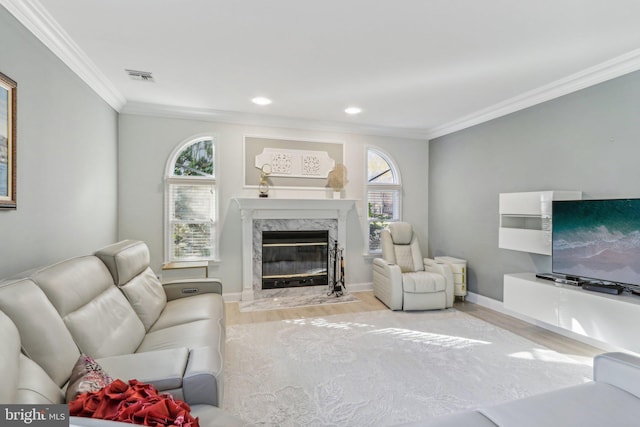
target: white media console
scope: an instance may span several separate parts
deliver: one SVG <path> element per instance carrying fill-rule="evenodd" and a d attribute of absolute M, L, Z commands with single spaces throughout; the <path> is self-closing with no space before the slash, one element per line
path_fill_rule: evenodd
<path fill-rule="evenodd" d="M 640 327 L 640 296 L 622 294 L 616 295 L 587 291 L 577 286 L 556 283 L 536 278 L 535 273 L 504 274 L 504 292 L 503 305 L 506 309 L 545 323 L 607 344 L 640 354 L 640 339 L 636 327 Z"/>

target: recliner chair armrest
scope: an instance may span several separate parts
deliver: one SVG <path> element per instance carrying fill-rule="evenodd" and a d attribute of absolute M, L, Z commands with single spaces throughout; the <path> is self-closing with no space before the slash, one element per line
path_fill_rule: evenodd
<path fill-rule="evenodd" d="M 402 310 L 403 304 L 402 272 L 399 266 L 388 262 L 380 258 L 373 259 L 373 279 L 374 295 L 392 310 Z"/>
<path fill-rule="evenodd" d="M 594 381 L 606 383 L 619 388 L 640 398 L 640 357 L 625 353 L 617 352 L 611 352 L 598 355 L 594 358 L 594 368 L 593 366 Z"/>
<path fill-rule="evenodd" d="M 187 279 L 173 280 L 162 284 L 168 301 L 200 294 L 209 293 L 217 293 L 222 295 L 222 284 L 220 280 L 215 278 L 206 278 L 202 279 Z"/>
<path fill-rule="evenodd" d="M 455 298 L 454 289 L 454 280 L 453 273 L 451 267 L 447 264 L 439 263 L 432 259 L 428 258 L 424 258 L 423 261 L 426 272 L 427 271 L 440 274 L 445 277 L 446 285 L 446 289 L 447 307 L 452 307 Z"/>
<path fill-rule="evenodd" d="M 423 259 L 425 270 L 428 271 L 440 274 L 444 276 L 447 282 L 447 286 L 451 285 L 452 287 L 454 282 L 452 269 L 449 265 L 436 262 L 435 260 L 428 258 Z"/>

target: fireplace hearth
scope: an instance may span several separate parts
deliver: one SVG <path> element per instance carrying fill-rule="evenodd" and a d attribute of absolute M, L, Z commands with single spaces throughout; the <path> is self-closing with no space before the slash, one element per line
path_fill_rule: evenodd
<path fill-rule="evenodd" d="M 329 234 L 328 230 L 318 230 L 296 231 L 287 230 L 283 231 L 262 231 L 262 289 L 275 289 L 292 287 L 326 285 L 328 284 L 328 244 Z"/>

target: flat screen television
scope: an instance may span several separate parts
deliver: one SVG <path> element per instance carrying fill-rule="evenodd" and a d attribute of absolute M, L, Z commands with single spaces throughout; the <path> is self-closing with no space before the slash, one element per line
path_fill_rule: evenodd
<path fill-rule="evenodd" d="M 640 199 L 609 199 L 607 200 L 589 200 L 553 201 L 552 236 L 552 268 L 554 273 L 573 277 L 640 286 Z"/>

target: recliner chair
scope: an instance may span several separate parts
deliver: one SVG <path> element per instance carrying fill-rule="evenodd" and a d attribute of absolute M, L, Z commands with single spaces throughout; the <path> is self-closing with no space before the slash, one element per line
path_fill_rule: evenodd
<path fill-rule="evenodd" d="M 454 296 L 454 283 L 451 268 L 445 264 L 439 264 L 428 258 L 423 258 L 417 237 L 409 223 L 403 222 L 395 222 L 390 224 L 388 228 L 382 231 L 381 237 L 382 243 L 382 258 L 376 258 L 373 262 L 373 283 L 374 295 L 392 310 L 427 310 L 448 308 L 453 306 Z"/>

